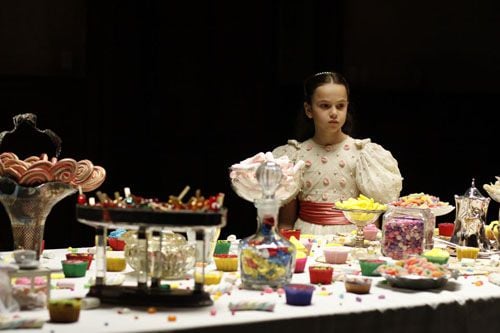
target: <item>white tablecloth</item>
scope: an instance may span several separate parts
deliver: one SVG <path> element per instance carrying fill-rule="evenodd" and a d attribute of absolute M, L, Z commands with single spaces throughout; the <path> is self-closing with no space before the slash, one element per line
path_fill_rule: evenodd
<path fill-rule="evenodd" d="M 124 314 L 117 313 L 120 306 L 105 306 L 90 310 L 81 310 L 79 322 L 68 324 L 45 323 L 42 329 L 16 330 L 16 332 L 143 332 L 183 330 L 197 332 L 226 331 L 239 332 L 248 332 L 277 330 L 292 332 L 343 332 L 347 330 L 357 332 L 364 330 L 368 332 L 500 332 L 500 287 L 489 283 L 486 276 L 468 276 L 449 281 L 445 287 L 433 290 L 421 291 L 393 288 L 386 284 L 384 278 L 373 278 L 371 292 L 366 295 L 358 295 L 346 292 L 343 282 L 335 282 L 330 285 L 318 286 L 313 298 L 311 306 L 291 306 L 286 304 L 284 295 L 245 290 L 234 288 L 230 295 L 224 294 L 215 301 L 213 306 L 198 308 L 159 308 L 156 313 L 150 314 L 143 308 L 128 307 L 132 310 Z M 228 303 L 241 300 L 251 300 L 276 302 L 274 312 L 250 311 L 240 311 L 233 313 L 228 309 Z M 77 287 L 74 291 L 58 289 L 52 290 L 52 298 L 83 297 L 88 290 L 84 286 L 88 281 L 89 275 L 94 274 L 94 263 L 85 278 L 65 279 L 76 283 Z M 67 250 L 46 250 L 54 254 L 54 259 L 44 260 L 43 265 L 56 269 Z M 20 316 L 49 318 L 48 309 L 19 312 Z M 306 273 L 294 274 L 292 283 L 309 283 L 309 275 L 306 268 Z M 177 320 L 170 322 L 166 319 L 170 315 L 175 315 Z M 192 285 L 192 281 L 177 281 L 182 285 Z M 309 261 L 315 262 L 310 256 Z"/>

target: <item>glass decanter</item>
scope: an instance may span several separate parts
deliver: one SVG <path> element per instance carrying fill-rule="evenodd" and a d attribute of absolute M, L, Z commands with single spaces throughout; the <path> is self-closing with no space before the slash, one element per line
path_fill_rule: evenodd
<path fill-rule="evenodd" d="M 283 176 L 280 166 L 273 162 L 266 161 L 257 169 L 256 176 L 262 189 L 263 198 L 255 200 L 255 206 L 257 209 L 257 218 L 258 226 L 255 234 L 246 238 L 241 241 L 239 246 L 240 254 L 240 263 L 241 279 L 243 288 L 260 290 L 266 287 L 276 288 L 281 287 L 290 282 L 294 270 L 295 262 L 295 254 L 296 250 L 293 244 L 280 234 L 277 229 L 278 214 L 280 206 L 280 200 L 275 198 L 275 192 L 278 187 Z"/>

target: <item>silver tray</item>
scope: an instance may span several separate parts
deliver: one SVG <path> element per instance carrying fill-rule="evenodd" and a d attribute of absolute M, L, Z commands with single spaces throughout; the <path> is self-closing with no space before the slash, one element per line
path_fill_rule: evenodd
<path fill-rule="evenodd" d="M 401 276 L 395 276 L 382 273 L 381 275 L 386 279 L 391 286 L 401 288 L 420 290 L 433 289 L 443 287 L 448 281 L 449 276 L 445 276 L 438 278 L 428 278 L 420 276 L 413 275 Z"/>

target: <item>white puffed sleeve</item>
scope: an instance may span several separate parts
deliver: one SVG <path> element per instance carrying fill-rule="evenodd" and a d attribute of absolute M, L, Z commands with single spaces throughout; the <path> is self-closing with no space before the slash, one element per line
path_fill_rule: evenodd
<path fill-rule="evenodd" d="M 375 200 L 382 203 L 387 203 L 396 200 L 399 196 L 402 189 L 402 178 L 399 170 L 397 161 L 393 158 L 392 154 L 381 146 L 371 142 L 369 138 L 364 140 L 355 140 L 355 147 L 360 150 L 358 159 L 356 163 L 356 182 L 359 189 L 364 195 L 371 197 Z"/>
<path fill-rule="evenodd" d="M 272 152 L 273 156 L 276 158 L 281 157 L 286 155 L 289 159 L 295 163 L 297 162 L 297 158 L 298 152 L 300 148 L 300 142 L 299 144 L 297 140 L 288 140 L 287 144 L 282 146 L 276 147 Z"/>

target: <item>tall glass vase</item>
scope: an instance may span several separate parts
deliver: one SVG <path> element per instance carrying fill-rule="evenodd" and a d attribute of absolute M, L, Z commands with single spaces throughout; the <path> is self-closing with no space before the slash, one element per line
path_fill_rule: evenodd
<path fill-rule="evenodd" d="M 27 249 L 34 250 L 37 254 L 37 261 L 39 258 L 43 237 L 46 218 L 54 205 L 64 198 L 76 192 L 75 188 L 65 183 L 57 182 L 50 182 L 44 183 L 36 187 L 25 187 L 18 184 L 10 178 L 0 177 L 0 200 L 4 206 L 10 219 L 13 235 L 14 249 Z"/>
<path fill-rule="evenodd" d="M 257 219 L 258 223 L 257 232 L 253 235 L 244 239 L 240 243 L 240 262 L 241 280 L 244 288 L 261 290 L 265 287 L 278 288 L 290 282 L 294 270 L 295 262 L 295 248 L 292 243 L 278 233 L 276 226 L 279 208 L 279 201 L 274 199 L 260 199 L 255 202 L 258 215 Z"/>

